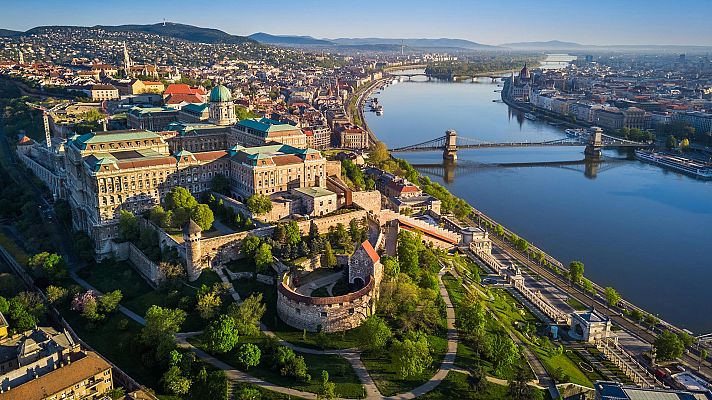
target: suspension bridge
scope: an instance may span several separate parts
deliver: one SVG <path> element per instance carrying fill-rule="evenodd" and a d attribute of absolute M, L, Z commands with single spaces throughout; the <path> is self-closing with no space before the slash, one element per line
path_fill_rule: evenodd
<path fill-rule="evenodd" d="M 389 149 L 391 153 L 433 151 L 442 150 L 444 160 L 456 161 L 458 149 L 465 149 L 523 147 L 579 146 L 584 146 L 586 158 L 599 158 L 603 149 L 612 148 L 644 148 L 652 146 L 648 143 L 636 142 L 603 134 L 602 129 L 595 127 L 590 129 L 588 134 L 546 141 L 534 142 L 489 142 L 477 139 L 460 136 L 453 130 L 448 130 L 443 136 L 420 143 Z"/>

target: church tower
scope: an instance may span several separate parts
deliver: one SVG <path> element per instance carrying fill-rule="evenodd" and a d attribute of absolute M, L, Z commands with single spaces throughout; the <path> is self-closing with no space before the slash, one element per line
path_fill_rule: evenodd
<path fill-rule="evenodd" d="M 18 61 L 20 65 L 24 64 L 24 55 L 21 49 L 19 47 L 18 50 Z"/>
<path fill-rule="evenodd" d="M 123 57 L 124 69 L 127 77 L 131 76 L 131 68 L 132 64 L 126 44 L 124 41 L 123 46 Z"/>
<path fill-rule="evenodd" d="M 209 122 L 219 125 L 225 126 L 234 124 L 237 122 L 234 105 L 232 101 L 232 97 L 229 89 L 222 85 L 218 85 L 211 90 L 209 98 L 210 102 L 209 107 Z"/>
<path fill-rule="evenodd" d="M 201 244 L 202 230 L 199 225 L 190 219 L 184 229 L 183 234 L 186 258 L 186 269 L 188 280 L 192 282 L 198 279 L 202 271 L 201 258 Z"/>

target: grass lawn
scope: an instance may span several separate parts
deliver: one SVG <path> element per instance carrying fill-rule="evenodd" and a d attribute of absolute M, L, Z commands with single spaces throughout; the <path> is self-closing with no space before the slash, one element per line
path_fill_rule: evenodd
<path fill-rule="evenodd" d="M 484 390 L 477 392 L 473 391 L 467 382 L 467 375 L 459 372 L 450 371 L 443 382 L 433 390 L 424 395 L 419 397 L 419 399 L 430 400 L 470 399 L 477 400 L 499 400 L 508 398 L 508 387 L 487 382 Z M 541 391 L 545 393 L 544 399 L 549 395 L 547 391 Z"/>
<path fill-rule="evenodd" d="M 320 393 L 321 389 L 320 375 L 322 370 L 326 370 L 329 374 L 330 381 L 336 384 L 336 391 L 339 396 L 354 398 L 364 398 L 364 389 L 348 361 L 338 355 L 317 355 L 295 352 L 298 356 L 303 356 L 308 369 L 308 373 L 311 377 L 311 382 L 301 382 L 292 377 L 282 375 L 277 371 L 270 368 L 270 362 L 264 352 L 265 335 L 255 338 L 240 338 L 240 343 L 255 343 L 263 350 L 263 356 L 260 365 L 251 368 L 246 372 L 265 381 L 282 386 L 313 393 Z M 236 358 L 238 353 L 234 350 L 228 353 L 216 356 L 220 359 L 238 369 L 243 370 Z M 202 346 L 199 337 L 190 340 L 197 348 Z"/>
<path fill-rule="evenodd" d="M 258 391 L 260 395 L 259 400 L 284 400 L 303 399 L 300 397 L 292 396 L 269 390 L 268 390 L 256 385 L 247 383 L 237 383 L 234 388 L 234 393 L 237 397 L 241 390 L 248 388 L 253 389 Z"/>
<path fill-rule="evenodd" d="M 250 272 L 254 273 L 256 269 L 254 262 L 250 259 L 246 258 L 230 261 L 227 265 L 227 267 L 230 271 L 235 273 L 240 272 Z"/>
<path fill-rule="evenodd" d="M 576 299 L 577 298 L 570 297 L 566 300 L 567 305 L 568 304 L 576 310 L 579 311 L 589 310 L 587 309 L 591 308 L 587 306 Z"/>
<path fill-rule="evenodd" d="M 551 376 L 560 368 L 563 374 L 567 375 L 569 377 L 568 381 L 573 383 L 592 388 L 593 386 L 591 381 L 571 358 L 568 357 L 567 352 L 564 352 L 564 354 L 553 356 L 549 354 L 541 348 L 531 346 L 532 350 L 541 361 Z"/>
<path fill-rule="evenodd" d="M 389 396 L 408 391 L 423 384 L 432 377 L 439 368 L 447 349 L 447 340 L 437 336 L 429 335 L 428 340 L 430 345 L 433 362 L 429 368 L 419 377 L 415 377 L 404 379 L 400 379 L 397 375 L 397 371 L 391 360 L 390 354 L 384 352 L 376 353 L 363 353 L 361 358 L 365 366 L 382 395 Z"/>
<path fill-rule="evenodd" d="M 567 357 L 576 365 L 579 366 L 579 370 L 584 374 L 589 381 L 594 382 L 598 380 L 606 380 L 603 374 L 599 372 L 596 368 L 584 359 L 576 350 L 566 349 L 564 352 Z M 585 368 L 580 367 L 582 364 L 589 367 L 594 371 L 592 372 L 587 371 Z"/>

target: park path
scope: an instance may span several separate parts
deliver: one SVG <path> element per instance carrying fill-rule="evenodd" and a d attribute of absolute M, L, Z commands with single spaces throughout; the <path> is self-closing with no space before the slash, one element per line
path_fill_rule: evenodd
<path fill-rule="evenodd" d="M 78 276 L 74 271 L 70 269 L 69 274 L 71 278 L 86 290 L 91 290 L 101 295 L 104 294 L 86 281 Z M 120 304 L 119 303 L 118 310 L 122 313 L 136 322 L 145 327 L 146 323 L 144 318 Z"/>

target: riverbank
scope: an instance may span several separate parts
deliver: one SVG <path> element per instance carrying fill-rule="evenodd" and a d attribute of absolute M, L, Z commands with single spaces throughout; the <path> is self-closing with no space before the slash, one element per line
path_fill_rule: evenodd
<path fill-rule="evenodd" d="M 655 259 L 663 265 L 679 265 L 683 260 L 669 260 L 665 253 L 645 251 L 651 240 L 667 240 L 657 235 L 658 239 L 648 238 L 649 228 L 645 223 L 641 229 L 625 222 L 653 213 L 687 221 L 687 202 L 704 196 L 703 187 L 672 174 L 664 174 L 637 162 L 627 162 L 601 166 L 602 178 L 573 174 L 571 167 L 531 168 L 518 169 L 515 175 L 511 169 L 468 172 L 472 161 L 483 162 L 519 161 L 523 157 L 537 159 L 550 155 L 559 161 L 579 152 L 568 149 L 534 150 L 498 151 L 481 150 L 462 152 L 457 169 L 458 182 L 445 181 L 448 190 L 478 206 L 479 210 L 506 225 L 551 252 L 546 258 L 566 260 L 581 259 L 587 263 L 587 275 L 604 286 L 615 286 L 631 304 L 644 297 L 645 308 L 662 314 L 669 324 L 660 326 L 678 330 L 673 323 L 690 321 L 702 315 L 681 315 L 679 305 L 658 306 L 662 298 L 681 298 L 677 294 L 686 287 L 684 298 L 697 304 L 704 304 L 704 293 L 693 287 L 689 278 L 693 272 L 681 266 L 674 275 L 658 283 L 656 279 L 630 287 L 644 268 L 658 270 Z M 397 85 L 382 94 L 378 99 L 389 109 L 386 117 L 376 118 L 369 115 L 370 129 L 391 147 L 432 138 L 446 128 L 456 128 L 465 136 L 481 138 L 485 140 L 549 140 L 563 134 L 560 129 L 544 122 L 526 120 L 520 112 L 507 109 L 504 104 L 492 103 L 493 89 L 497 86 L 484 81 L 477 85 L 422 81 Z M 417 153 L 406 157 L 410 163 L 434 165 L 440 162 L 438 154 Z M 670 189 L 674 197 L 695 190 L 684 203 L 661 201 L 658 184 Z M 441 182 L 446 176 L 434 167 L 429 167 L 420 174 Z M 662 297 L 649 297 L 640 285 L 659 288 L 667 294 Z M 698 328 L 685 324 L 681 326 L 701 333 L 708 332 L 707 323 L 698 323 Z M 588 240 L 575 239 L 582 226 L 586 226 Z M 620 254 L 636 254 L 625 262 L 626 268 L 621 268 Z M 572 191 L 562 193 L 552 181 L 562 183 Z M 517 224 L 504 217 L 508 214 L 516 215 Z M 640 238 L 633 243 L 620 236 Z M 580 245 L 590 241 L 597 244 L 593 247 Z M 674 314 L 678 321 L 672 322 L 666 317 Z M 556 236 L 560 234 L 569 238 L 561 242 Z M 618 205 L 615 210 L 604 205 L 613 203 Z M 473 103 L 472 96 L 481 96 L 481 100 Z M 658 191 L 648 196 L 645 188 Z M 522 209 L 538 210 L 532 213 L 522 213 Z M 566 224 L 559 224 L 560 216 L 565 217 Z M 545 192 L 540 200 L 536 190 Z M 551 246 L 551 241 L 564 243 Z M 543 229 L 546 233 L 532 234 Z M 492 215 L 492 209 L 501 210 Z M 557 229 L 544 229 L 546 225 Z"/>

